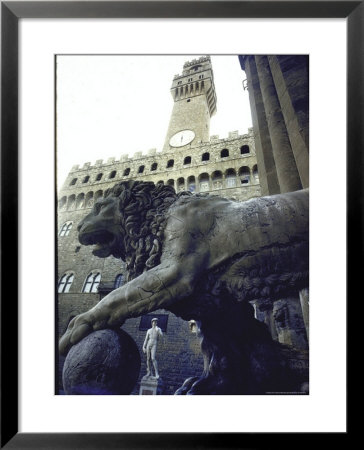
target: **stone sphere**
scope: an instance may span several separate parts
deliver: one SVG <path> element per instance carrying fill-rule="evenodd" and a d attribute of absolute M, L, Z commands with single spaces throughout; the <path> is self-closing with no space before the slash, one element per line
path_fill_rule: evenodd
<path fill-rule="evenodd" d="M 67 395 L 126 395 L 130 394 L 138 379 L 141 365 L 141 360 L 138 348 L 136 344 L 129 334 L 122 330 L 112 330 L 108 329 L 93 332 L 71 348 L 64 362 L 63 373 L 62 377 L 64 390 Z"/>

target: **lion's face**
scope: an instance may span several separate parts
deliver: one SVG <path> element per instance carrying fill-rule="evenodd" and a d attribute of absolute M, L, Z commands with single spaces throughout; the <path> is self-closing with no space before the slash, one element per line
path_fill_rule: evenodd
<path fill-rule="evenodd" d="M 80 243 L 84 245 L 95 245 L 93 252 L 94 255 L 102 258 L 112 255 L 118 258 L 123 258 L 123 234 L 120 222 L 119 198 L 114 196 L 107 196 L 109 197 L 99 199 L 96 201 L 91 212 L 82 220 L 78 226 L 79 236 Z"/>

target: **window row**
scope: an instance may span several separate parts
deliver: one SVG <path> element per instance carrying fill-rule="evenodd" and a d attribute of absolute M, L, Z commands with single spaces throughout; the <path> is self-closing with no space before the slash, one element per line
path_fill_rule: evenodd
<path fill-rule="evenodd" d="M 198 77 L 199 80 L 202 80 L 204 78 L 204 74 L 200 74 Z M 194 81 L 193 77 L 189 78 L 188 78 L 187 82 L 189 83 Z M 178 87 L 179 86 L 182 85 L 183 80 L 181 80 L 177 82 Z M 196 89 L 198 86 L 198 82 L 196 82 Z"/>
<path fill-rule="evenodd" d="M 115 178 L 117 172 L 114 170 L 108 174 L 109 175 L 104 178 L 106 179 L 111 179 Z M 102 173 L 98 173 L 100 174 L 97 174 L 94 181 L 100 181 L 102 178 L 104 174 Z M 82 179 L 82 184 L 83 184 L 87 183 L 90 179 L 90 178 L 89 174 Z M 70 186 L 72 186 L 76 184 L 78 180 L 78 178 L 73 178 L 70 183 Z"/>
<path fill-rule="evenodd" d="M 101 281 L 101 273 L 97 271 L 92 271 L 86 278 L 83 284 L 81 293 L 97 293 L 99 285 Z M 58 293 L 68 293 L 72 284 L 74 280 L 74 272 L 68 272 L 63 275 L 60 279 L 58 283 Z M 116 289 L 123 285 L 124 281 L 123 274 L 118 274 L 115 278 L 113 285 L 114 289 Z"/>
<path fill-rule="evenodd" d="M 81 193 L 77 195 L 73 194 L 69 196 L 63 196 L 60 200 L 58 204 L 59 210 L 70 210 L 87 208 L 91 208 L 96 200 L 101 197 L 103 197 L 103 190 L 99 190 L 96 192 L 88 192 L 87 194 Z M 59 236 L 67 235 L 68 234 L 59 234 Z M 68 231 L 65 228 L 65 233 Z"/>
<path fill-rule="evenodd" d="M 259 182 L 259 178 L 257 165 L 254 165 L 252 171 L 246 166 L 242 167 L 237 171 L 234 169 L 228 169 L 223 173 L 220 171 L 215 171 L 211 174 L 205 173 L 200 174 L 197 178 L 194 176 L 190 176 L 186 178 L 181 177 L 176 180 L 172 179 L 167 180 L 167 184 L 173 186 L 177 192 L 187 190 L 191 192 L 207 192 L 212 190 L 235 187 L 239 187 L 243 185 L 256 184 Z M 158 183 L 164 183 L 161 179 Z"/>
<path fill-rule="evenodd" d="M 181 81 L 177 83 L 178 87 L 175 90 L 175 100 L 179 97 L 193 96 L 194 93 L 200 93 L 204 91 L 205 87 L 205 85 L 203 79 L 203 75 L 198 78 L 203 81 L 199 82 L 200 81 L 193 82 L 193 79 L 191 78 L 188 79 L 187 82 L 190 83 L 183 86 L 179 86 L 183 83 Z"/>
<path fill-rule="evenodd" d="M 250 149 L 248 145 L 244 145 L 240 147 L 240 154 L 243 155 L 250 154 Z M 201 162 L 210 161 L 210 152 L 206 152 L 201 155 Z M 230 156 L 229 151 L 227 148 L 221 150 L 220 155 L 221 158 L 226 158 Z M 191 156 L 186 156 L 183 161 L 183 165 L 191 164 L 192 159 Z M 167 160 L 166 168 L 174 168 L 174 159 Z M 156 171 L 158 167 L 158 163 L 155 162 L 150 165 L 150 171 Z M 138 174 L 144 173 L 146 165 L 140 165 L 137 170 Z M 117 171 L 113 170 L 106 179 L 113 179 L 116 177 Z M 129 176 L 131 171 L 130 167 L 124 169 L 122 176 Z M 102 178 L 104 174 L 100 173 L 95 177 L 95 181 L 100 181 Z M 87 176 L 82 180 L 82 184 L 88 182 L 91 176 Z M 70 183 L 71 186 L 76 184 L 79 178 L 74 178 Z"/>
<path fill-rule="evenodd" d="M 173 186 L 177 191 L 188 190 L 192 192 L 206 192 L 214 189 L 218 189 L 230 187 L 237 187 L 243 185 L 255 184 L 259 183 L 258 167 L 255 164 L 251 170 L 248 166 L 239 167 L 238 171 L 231 168 L 226 170 L 224 173 L 220 171 L 214 171 L 212 174 L 204 173 L 197 177 L 197 186 L 195 176 L 189 176 L 186 180 L 182 177 L 177 180 L 171 179 L 167 180 L 166 184 Z M 86 194 L 81 193 L 76 197 L 74 194 L 68 197 L 65 196 L 60 199 L 58 206 L 60 210 L 70 210 L 87 208 L 91 208 L 96 200 L 103 196 L 103 191 L 99 190 L 94 195 L 93 191 Z M 58 236 L 67 236 L 72 226 L 72 222 L 66 222 L 61 228 Z M 161 183 L 164 184 L 165 180 L 159 180 L 157 184 Z"/>

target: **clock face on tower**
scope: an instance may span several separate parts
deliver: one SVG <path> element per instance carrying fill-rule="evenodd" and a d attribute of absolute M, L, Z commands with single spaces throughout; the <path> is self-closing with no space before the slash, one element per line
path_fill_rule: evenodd
<path fill-rule="evenodd" d="M 172 147 L 181 147 L 188 144 L 194 139 L 195 135 L 195 133 L 191 130 L 184 130 L 179 132 L 178 132 L 171 137 L 169 143 Z"/>

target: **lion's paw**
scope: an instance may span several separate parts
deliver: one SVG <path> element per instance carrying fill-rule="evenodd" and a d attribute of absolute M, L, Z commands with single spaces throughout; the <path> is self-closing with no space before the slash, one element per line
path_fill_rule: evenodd
<path fill-rule="evenodd" d="M 76 344 L 93 331 L 93 327 L 87 319 L 85 313 L 75 317 L 70 323 L 65 333 L 61 338 L 59 342 L 59 350 L 60 354 L 65 356 L 68 352 L 72 346 Z"/>

